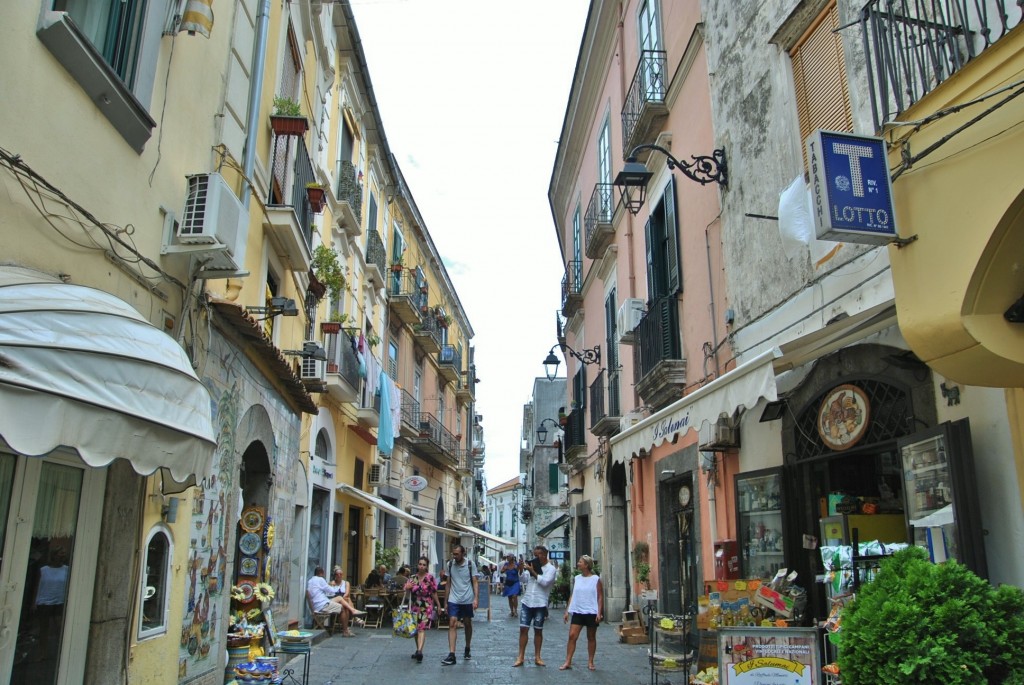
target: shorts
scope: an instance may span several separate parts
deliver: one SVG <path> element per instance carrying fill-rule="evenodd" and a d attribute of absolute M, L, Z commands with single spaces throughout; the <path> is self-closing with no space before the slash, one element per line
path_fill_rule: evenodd
<path fill-rule="evenodd" d="M 589 628 L 596 628 L 598 625 L 596 614 L 590 614 L 572 613 L 571 615 L 570 624 L 583 626 Z"/>
<path fill-rule="evenodd" d="M 317 611 L 316 613 L 339 614 L 345 609 L 339 602 L 329 601 L 326 605 Z"/>
<path fill-rule="evenodd" d="M 449 619 L 472 619 L 474 615 L 473 607 L 472 603 L 466 604 L 458 604 L 450 602 L 447 605 L 447 612 Z"/>
<path fill-rule="evenodd" d="M 543 626 L 548 613 L 548 607 L 531 607 L 523 605 L 519 607 L 520 628 L 528 628 L 532 626 L 535 630 L 543 630 Z"/>

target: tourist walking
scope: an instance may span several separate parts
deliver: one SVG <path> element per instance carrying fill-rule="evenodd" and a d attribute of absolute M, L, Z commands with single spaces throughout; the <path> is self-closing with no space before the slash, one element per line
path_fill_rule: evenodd
<path fill-rule="evenodd" d="M 479 592 L 479 585 L 475 566 L 472 561 L 465 558 L 465 547 L 456 544 L 453 548 L 453 558 L 447 562 L 448 588 L 448 602 L 447 607 L 449 626 L 449 653 L 441 663 L 445 665 L 453 665 L 457 663 L 455 653 L 459 623 L 464 624 L 466 640 L 464 659 L 471 660 L 472 622 L 474 611 L 478 608 Z"/>
<path fill-rule="evenodd" d="M 543 626 L 548 612 L 547 608 L 551 589 L 556 579 L 556 568 L 548 559 L 548 549 L 542 545 L 537 545 L 534 549 L 534 559 L 521 565 L 520 569 L 520 580 L 525 579 L 526 585 L 519 610 L 520 626 L 519 647 L 517 659 L 513 665 L 516 667 L 523 666 L 530 627 L 534 628 L 535 665 L 546 666 L 541 657 L 543 638 Z"/>
<path fill-rule="evenodd" d="M 518 566 L 515 561 L 514 555 L 508 554 L 501 571 L 503 584 L 502 595 L 507 597 L 511 617 L 516 617 L 518 614 L 518 600 L 522 590 L 519 573 Z"/>
<path fill-rule="evenodd" d="M 417 626 L 417 632 L 415 636 L 416 650 L 412 656 L 418 663 L 422 662 L 426 633 L 430 628 L 440 609 L 440 605 L 437 592 L 438 584 L 434 576 L 428 572 L 430 562 L 427 557 L 422 556 L 418 559 L 416 573 L 404 585 L 404 590 L 410 594 L 410 609 L 414 616 Z"/>
<path fill-rule="evenodd" d="M 586 626 L 587 632 L 588 666 L 589 670 L 595 670 L 594 660 L 597 642 L 597 626 L 603 619 L 603 589 L 600 576 L 593 573 L 594 561 L 592 557 L 583 554 L 575 565 L 580 573 L 575 578 L 570 598 L 563 620 L 567 622 L 571 621 L 566 649 L 566 660 L 559 670 L 566 670 L 571 668 L 577 640 L 582 629 Z"/>

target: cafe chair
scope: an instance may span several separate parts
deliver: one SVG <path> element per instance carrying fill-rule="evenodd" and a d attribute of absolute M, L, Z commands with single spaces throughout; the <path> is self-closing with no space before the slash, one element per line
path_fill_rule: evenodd
<path fill-rule="evenodd" d="M 386 602 L 378 591 L 367 589 L 363 609 L 367 613 L 363 618 L 365 623 L 364 627 L 368 629 L 372 628 L 377 629 L 382 628 L 386 606 Z"/>
<path fill-rule="evenodd" d="M 331 637 L 338 626 L 337 622 L 333 620 L 336 615 L 326 612 L 316 612 L 313 608 L 312 598 L 307 590 L 306 595 L 306 603 L 313 621 L 313 628 L 323 630 Z"/>

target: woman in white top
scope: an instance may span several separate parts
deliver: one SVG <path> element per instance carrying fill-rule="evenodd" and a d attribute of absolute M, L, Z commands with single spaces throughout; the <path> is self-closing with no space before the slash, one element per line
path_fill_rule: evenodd
<path fill-rule="evenodd" d="M 603 589 L 600 577 L 593 573 L 594 559 L 587 555 L 582 555 L 576 565 L 580 573 L 575 578 L 573 588 L 564 618 L 565 623 L 571 621 L 566 651 L 566 660 L 559 670 L 566 670 L 571 668 L 577 640 L 583 627 L 587 627 L 588 653 L 588 667 L 591 671 L 595 670 L 594 659 L 596 651 L 596 632 L 598 624 L 603 620 Z"/>

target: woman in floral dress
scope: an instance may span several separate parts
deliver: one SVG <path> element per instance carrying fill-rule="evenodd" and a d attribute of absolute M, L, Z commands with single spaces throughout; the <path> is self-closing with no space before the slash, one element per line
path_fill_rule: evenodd
<path fill-rule="evenodd" d="M 440 606 L 437 593 L 438 588 L 437 579 L 428 571 L 430 563 L 428 557 L 422 556 L 418 559 L 416 574 L 410 578 L 403 588 L 410 593 L 411 603 L 411 610 L 414 615 L 417 625 L 416 642 L 416 651 L 412 656 L 418 663 L 423 661 L 423 650 L 426 633 L 435 619 Z"/>

